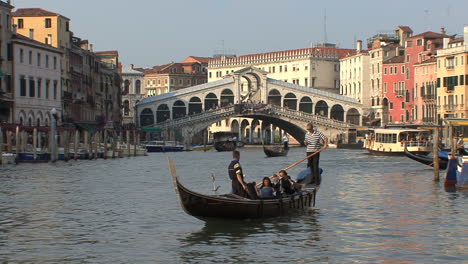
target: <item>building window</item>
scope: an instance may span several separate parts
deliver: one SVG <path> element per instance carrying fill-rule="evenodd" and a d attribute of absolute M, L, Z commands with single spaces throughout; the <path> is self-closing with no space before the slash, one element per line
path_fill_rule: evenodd
<path fill-rule="evenodd" d="M 21 75 L 23 76 L 20 76 L 20 96 L 26 96 L 26 80 L 25 76 Z"/>
<path fill-rule="evenodd" d="M 57 57 L 54 56 L 53 60 L 54 70 L 58 69 L 57 68 Z"/>
<path fill-rule="evenodd" d="M 49 68 L 49 55 L 46 55 L 45 58 L 45 67 L 48 68 Z"/>
<path fill-rule="evenodd" d="M 30 78 L 29 81 L 29 96 L 31 97 L 35 97 L 35 82 L 34 78 Z"/>
<path fill-rule="evenodd" d="M 50 84 L 50 80 L 46 80 L 45 85 L 45 98 L 48 99 L 49 99 L 49 92 Z"/>
<path fill-rule="evenodd" d="M 66 31 L 69 32 L 69 23 L 68 20 L 65 24 Z"/>
<path fill-rule="evenodd" d="M 18 25 L 19 30 L 20 29 L 24 28 L 24 20 L 20 18 L 21 19 L 18 19 L 17 23 Z"/>
<path fill-rule="evenodd" d="M 308 87 L 308 78 L 305 78 L 304 81 L 304 86 L 307 87 Z M 336 85 L 336 79 L 335 81 L 335 87 Z"/>
<path fill-rule="evenodd" d="M 37 53 L 37 66 L 40 67 L 41 65 L 41 53 Z"/>
<path fill-rule="evenodd" d="M 37 97 L 40 98 L 41 96 L 41 89 L 42 79 L 38 78 L 40 79 L 37 79 Z"/>
<path fill-rule="evenodd" d="M 20 49 L 20 63 L 23 63 L 24 61 L 24 50 L 22 49 Z"/>
<path fill-rule="evenodd" d="M 52 27 L 52 23 L 51 18 L 46 18 L 45 21 L 45 28 L 51 28 Z"/>
<path fill-rule="evenodd" d="M 54 80 L 53 89 L 53 99 L 56 100 L 57 100 L 57 95 L 58 85 L 58 81 L 56 80 Z"/>
<path fill-rule="evenodd" d="M 387 75 L 388 73 L 388 69 L 386 66 L 384 69 L 384 75 Z"/>
<path fill-rule="evenodd" d="M 284 65 L 284 72 L 287 72 L 287 65 Z"/>

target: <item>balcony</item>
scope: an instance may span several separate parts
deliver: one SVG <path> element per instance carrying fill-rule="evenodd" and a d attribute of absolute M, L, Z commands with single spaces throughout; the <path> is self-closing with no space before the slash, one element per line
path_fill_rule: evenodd
<path fill-rule="evenodd" d="M 458 105 L 452 104 L 446 104 L 448 105 L 444 105 L 444 110 L 448 112 L 452 112 L 456 110 L 457 106 Z"/>
<path fill-rule="evenodd" d="M 423 100 L 434 100 L 436 99 L 436 95 L 434 94 L 423 94 L 422 96 Z"/>
<path fill-rule="evenodd" d="M 453 86 L 449 86 L 445 87 L 445 92 L 450 93 L 454 92 L 455 90 L 455 86 L 451 85 Z"/>
<path fill-rule="evenodd" d="M 404 97 L 405 95 L 405 91 L 403 90 L 399 90 L 395 91 L 396 98 L 397 97 Z"/>
<path fill-rule="evenodd" d="M 422 120 L 424 123 L 435 123 L 435 118 L 433 117 L 423 117 Z"/>

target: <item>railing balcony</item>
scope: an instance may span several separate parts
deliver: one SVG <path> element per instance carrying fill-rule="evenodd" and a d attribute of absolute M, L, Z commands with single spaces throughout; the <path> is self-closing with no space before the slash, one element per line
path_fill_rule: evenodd
<path fill-rule="evenodd" d="M 448 105 L 444 105 L 444 109 L 447 111 L 455 111 L 457 107 L 457 105 L 453 104 L 446 104 Z"/>
<path fill-rule="evenodd" d="M 435 122 L 435 118 L 433 117 L 423 117 L 422 121 L 425 123 L 433 123 Z"/>
<path fill-rule="evenodd" d="M 395 95 L 398 97 L 404 97 L 405 95 L 405 91 L 403 90 L 397 90 L 396 92 L 395 90 Z"/>
<path fill-rule="evenodd" d="M 445 90 L 447 93 L 451 93 L 455 91 L 455 86 L 447 86 Z"/>
<path fill-rule="evenodd" d="M 436 99 L 436 95 L 434 94 L 425 94 L 423 95 L 422 96 L 423 100 L 434 100 Z"/>

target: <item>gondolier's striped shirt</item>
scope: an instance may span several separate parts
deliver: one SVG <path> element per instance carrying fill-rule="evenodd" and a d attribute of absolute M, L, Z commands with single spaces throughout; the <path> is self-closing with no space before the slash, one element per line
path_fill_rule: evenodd
<path fill-rule="evenodd" d="M 321 149 L 323 146 L 324 141 L 327 139 L 325 135 L 319 131 L 315 130 L 313 134 L 309 132 L 308 131 L 305 135 L 305 140 L 307 143 L 307 152 L 315 152 Z"/>

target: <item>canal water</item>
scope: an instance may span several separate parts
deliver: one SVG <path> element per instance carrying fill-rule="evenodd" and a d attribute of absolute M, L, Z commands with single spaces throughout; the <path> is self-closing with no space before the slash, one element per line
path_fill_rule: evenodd
<path fill-rule="evenodd" d="M 230 153 L 206 152 L 157 153 L 142 157 L 112 160 L 82 161 L 64 163 L 10 166 L 0 168 L 0 263 L 464 263 L 468 261 L 468 192 L 446 192 L 443 185 L 432 181 L 432 170 L 405 157 L 373 157 L 360 150 L 341 150 L 331 149 L 321 153 L 321 166 L 324 170 L 322 188 L 318 191 L 317 207 L 295 216 L 258 220 L 216 220 L 205 222 L 185 214 L 181 208 L 174 191 L 166 160 L 167 155 L 174 159 L 182 182 L 193 190 L 210 194 L 212 187 L 210 175 L 214 173 L 221 192 L 229 190 L 226 168 L 231 159 Z M 241 162 L 249 181 L 258 180 L 299 160 L 304 156 L 305 148 L 293 148 L 287 157 L 265 158 L 262 150 L 243 148 L 241 152 Z M 302 164 L 290 171 L 294 176 L 306 166 Z"/>

